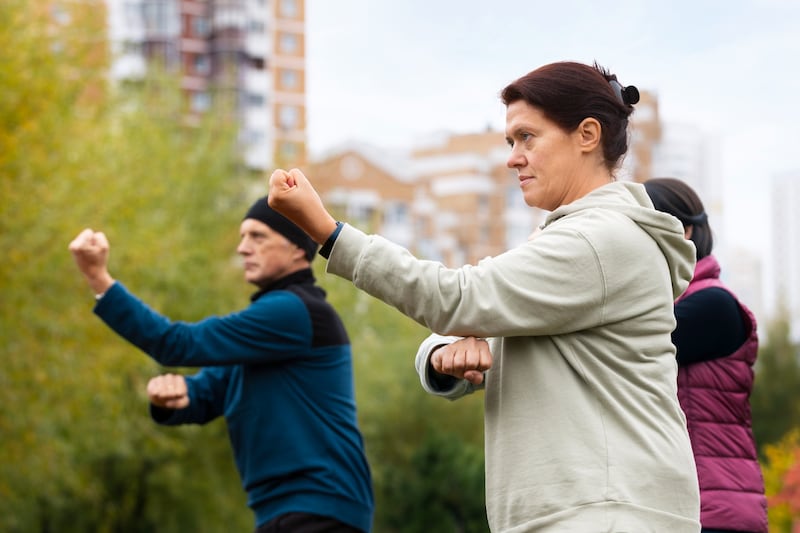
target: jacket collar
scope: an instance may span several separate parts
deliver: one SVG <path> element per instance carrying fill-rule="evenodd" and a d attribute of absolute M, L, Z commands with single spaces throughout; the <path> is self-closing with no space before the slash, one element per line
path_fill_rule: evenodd
<path fill-rule="evenodd" d="M 696 264 L 693 279 L 692 277 L 692 282 L 710 278 L 717 279 L 720 277 L 721 267 L 716 259 L 713 255 L 709 255 L 699 260 Z"/>
<path fill-rule="evenodd" d="M 291 285 L 302 284 L 314 284 L 315 280 L 311 267 L 297 271 L 275 281 L 267 286 L 262 288 L 250 297 L 252 303 L 265 294 L 272 291 L 283 289 Z"/>

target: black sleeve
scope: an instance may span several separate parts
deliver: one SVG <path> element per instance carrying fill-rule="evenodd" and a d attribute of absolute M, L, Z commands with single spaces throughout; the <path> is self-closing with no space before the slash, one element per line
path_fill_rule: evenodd
<path fill-rule="evenodd" d="M 723 357 L 731 354 L 743 344 L 747 338 L 746 325 L 738 304 L 734 297 L 726 290 L 716 287 L 711 287 L 697 292 L 680 301 L 675 307 L 677 325 L 672 338 L 677 350 L 677 361 L 680 366 Z"/>
<path fill-rule="evenodd" d="M 446 391 L 452 389 L 455 385 L 455 383 L 460 380 L 454 376 L 439 373 L 429 364 L 427 369 L 429 381 L 437 391 Z"/>
<path fill-rule="evenodd" d="M 319 251 L 319 255 L 327 259 L 332 251 L 333 246 L 343 226 L 343 222 L 337 221 L 335 230 L 331 234 L 323 245 Z"/>

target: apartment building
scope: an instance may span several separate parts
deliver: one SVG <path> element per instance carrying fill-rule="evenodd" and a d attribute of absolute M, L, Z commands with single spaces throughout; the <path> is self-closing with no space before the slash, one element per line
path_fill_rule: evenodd
<path fill-rule="evenodd" d="M 800 342 L 800 212 L 797 208 L 800 203 L 800 170 L 783 173 L 773 177 L 771 187 L 772 245 L 772 270 L 775 306 L 779 314 L 783 314 L 790 319 L 790 334 L 793 342 Z"/>
<path fill-rule="evenodd" d="M 472 134 L 438 135 L 404 151 L 390 151 L 359 143 L 344 145 L 310 163 L 308 171 L 318 191 L 335 214 L 369 231 L 374 231 L 408 248 L 421 257 L 440 261 L 449 266 L 475 263 L 483 257 L 499 254 L 510 247 L 524 242 L 546 215 L 543 211 L 527 207 L 522 198 L 516 173 L 505 166 L 509 151 L 503 132 L 489 130 Z"/>
<path fill-rule="evenodd" d="M 654 176 L 656 152 L 662 138 L 662 124 L 659 114 L 658 99 L 656 94 L 651 91 L 640 91 L 640 100 L 634 107 L 634 112 L 631 116 L 631 135 L 628 152 L 623 162 L 622 177 L 628 180 L 643 183 Z"/>
<path fill-rule="evenodd" d="M 305 50 L 305 0 L 107 0 L 109 8 L 109 32 L 113 56 L 112 77 L 117 80 L 134 80 L 142 78 L 153 64 L 157 63 L 179 74 L 189 116 L 209 112 L 215 99 L 226 102 L 235 111 L 243 159 L 247 166 L 257 170 L 282 165 L 301 165 L 306 159 Z"/>

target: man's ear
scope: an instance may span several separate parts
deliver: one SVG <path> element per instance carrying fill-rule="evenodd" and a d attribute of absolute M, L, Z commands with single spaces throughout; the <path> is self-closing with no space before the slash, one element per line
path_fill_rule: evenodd
<path fill-rule="evenodd" d="M 306 253 L 304 249 L 300 247 L 295 245 L 295 249 L 293 255 L 295 260 L 302 260 L 307 261 Z"/>
<path fill-rule="evenodd" d="M 582 151 L 590 152 L 596 148 L 600 143 L 602 128 L 598 120 L 589 116 L 580 123 L 576 131 L 578 137 L 578 141 Z"/>

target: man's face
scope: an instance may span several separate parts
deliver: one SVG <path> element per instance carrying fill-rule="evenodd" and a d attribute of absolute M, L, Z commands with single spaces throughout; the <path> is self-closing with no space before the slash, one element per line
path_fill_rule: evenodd
<path fill-rule="evenodd" d="M 267 225 L 257 220 L 248 218 L 241 223 L 240 230 L 241 240 L 236 252 L 242 255 L 245 278 L 248 282 L 260 287 L 265 287 L 276 280 L 300 269 L 308 266 L 304 251 L 287 239 L 281 234 L 273 230 Z"/>

